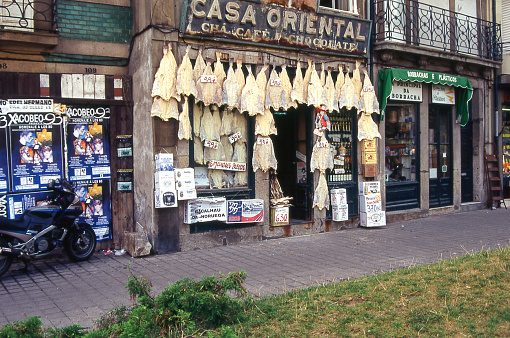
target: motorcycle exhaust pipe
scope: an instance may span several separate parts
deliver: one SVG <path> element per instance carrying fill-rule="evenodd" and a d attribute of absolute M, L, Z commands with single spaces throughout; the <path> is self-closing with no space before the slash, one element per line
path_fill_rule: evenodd
<path fill-rule="evenodd" d="M 17 249 L 2 247 L 4 248 L 0 248 L 0 255 L 13 256 L 18 256 L 21 254 L 21 250 Z"/>

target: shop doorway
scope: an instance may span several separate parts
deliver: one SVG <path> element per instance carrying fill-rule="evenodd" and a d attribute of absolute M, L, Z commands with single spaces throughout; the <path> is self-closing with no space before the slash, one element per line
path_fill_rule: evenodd
<path fill-rule="evenodd" d="M 439 105 L 430 105 L 429 108 L 429 207 L 434 208 L 453 204 L 453 180 L 452 175 L 453 171 L 451 151 L 452 127 L 451 119 L 452 113 L 451 107 Z"/>
<path fill-rule="evenodd" d="M 311 151 L 309 143 L 312 136 L 310 130 L 311 109 L 304 105 L 299 105 L 297 109 L 292 108 L 284 112 L 283 111 L 275 112 L 274 117 L 275 123 L 278 133 L 273 139 L 275 154 L 278 164 L 277 177 L 283 192 L 284 196 L 293 197 L 290 209 L 290 224 L 302 221 L 309 221 L 311 217 L 311 212 L 313 177 L 310 173 L 309 160 Z"/>

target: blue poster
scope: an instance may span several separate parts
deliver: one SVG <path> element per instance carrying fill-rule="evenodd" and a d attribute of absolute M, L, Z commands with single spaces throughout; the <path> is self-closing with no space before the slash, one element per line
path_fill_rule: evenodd
<path fill-rule="evenodd" d="M 19 218 L 23 213 L 25 209 L 36 206 L 42 201 L 44 201 L 52 197 L 55 193 L 51 191 L 40 191 L 42 192 L 37 192 L 14 194 L 7 194 L 7 200 L 8 218 L 13 219 Z"/>
<path fill-rule="evenodd" d="M 65 111 L 68 118 L 66 130 L 67 134 L 67 157 L 69 180 L 75 181 L 102 179 L 111 179 L 109 136 L 109 128 L 110 108 L 106 107 L 90 106 L 66 106 Z"/>
<path fill-rule="evenodd" d="M 11 176 L 12 192 L 37 191 L 46 190 L 47 182 L 52 179 L 62 178 L 63 174 L 62 145 L 62 117 L 52 112 L 40 112 L 36 113 L 22 112 L 9 112 L 7 115 L 8 137 L 10 142 Z"/>
<path fill-rule="evenodd" d="M 9 180 L 8 159 L 8 154 L 6 125 L 7 125 L 6 119 L 6 115 L 2 115 L 0 111 L 0 118 L 4 118 L 6 120 L 0 120 L 0 195 L 7 193 L 9 189 Z"/>
<path fill-rule="evenodd" d="M 7 199 L 7 195 L 5 194 L 0 194 L 0 217 L 8 217 L 8 210 Z"/>
<path fill-rule="evenodd" d="M 83 213 L 79 218 L 79 222 L 88 223 L 94 229 L 98 241 L 108 240 L 111 239 L 111 216 L 110 193 L 110 180 L 90 180 L 88 181 L 81 181 L 75 182 L 75 192 L 82 204 L 83 209 Z"/>

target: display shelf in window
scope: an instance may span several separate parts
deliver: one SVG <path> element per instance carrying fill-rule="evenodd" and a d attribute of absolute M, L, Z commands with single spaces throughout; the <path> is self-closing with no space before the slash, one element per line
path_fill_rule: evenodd
<path fill-rule="evenodd" d="M 333 183 L 349 182 L 353 180 L 353 168 L 352 129 L 352 117 L 349 111 L 342 109 L 340 113 L 334 112 L 328 113 L 331 124 L 331 129 L 327 132 L 328 139 L 334 150 L 334 158 L 333 160 L 334 166 L 333 170 L 330 170 L 327 176 L 328 182 Z"/>
<path fill-rule="evenodd" d="M 385 127 L 386 136 L 385 141 L 385 173 L 386 181 L 395 182 L 416 181 L 416 151 L 417 147 L 416 136 L 416 110 L 414 105 L 408 104 L 400 105 L 388 106 Z"/>

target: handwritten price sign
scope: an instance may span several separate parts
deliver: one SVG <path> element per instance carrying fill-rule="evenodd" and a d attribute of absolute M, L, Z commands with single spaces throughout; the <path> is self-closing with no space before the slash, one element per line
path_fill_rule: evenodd
<path fill-rule="evenodd" d="M 275 210 L 275 223 L 284 223 L 288 222 L 289 218 L 288 208 L 278 208 L 276 209 Z"/>
<path fill-rule="evenodd" d="M 235 133 L 229 137 L 229 140 L 231 144 L 232 144 L 241 138 L 242 136 L 240 132 L 237 132 Z"/>
<path fill-rule="evenodd" d="M 270 79 L 270 86 L 272 86 L 281 87 L 282 85 L 281 80 L 279 79 Z"/>
<path fill-rule="evenodd" d="M 329 147 L 329 142 L 325 141 L 320 141 L 322 142 L 317 142 L 317 147 L 321 148 L 325 148 Z"/>
<path fill-rule="evenodd" d="M 216 75 L 201 75 L 200 80 L 203 83 L 215 83 L 217 82 L 217 78 Z"/>
<path fill-rule="evenodd" d="M 257 144 L 260 145 L 269 145 L 270 143 L 270 138 L 266 137 L 261 137 L 257 138 Z"/>
<path fill-rule="evenodd" d="M 218 143 L 217 141 L 205 140 L 204 143 L 204 147 L 207 147 L 213 149 L 218 149 Z"/>

